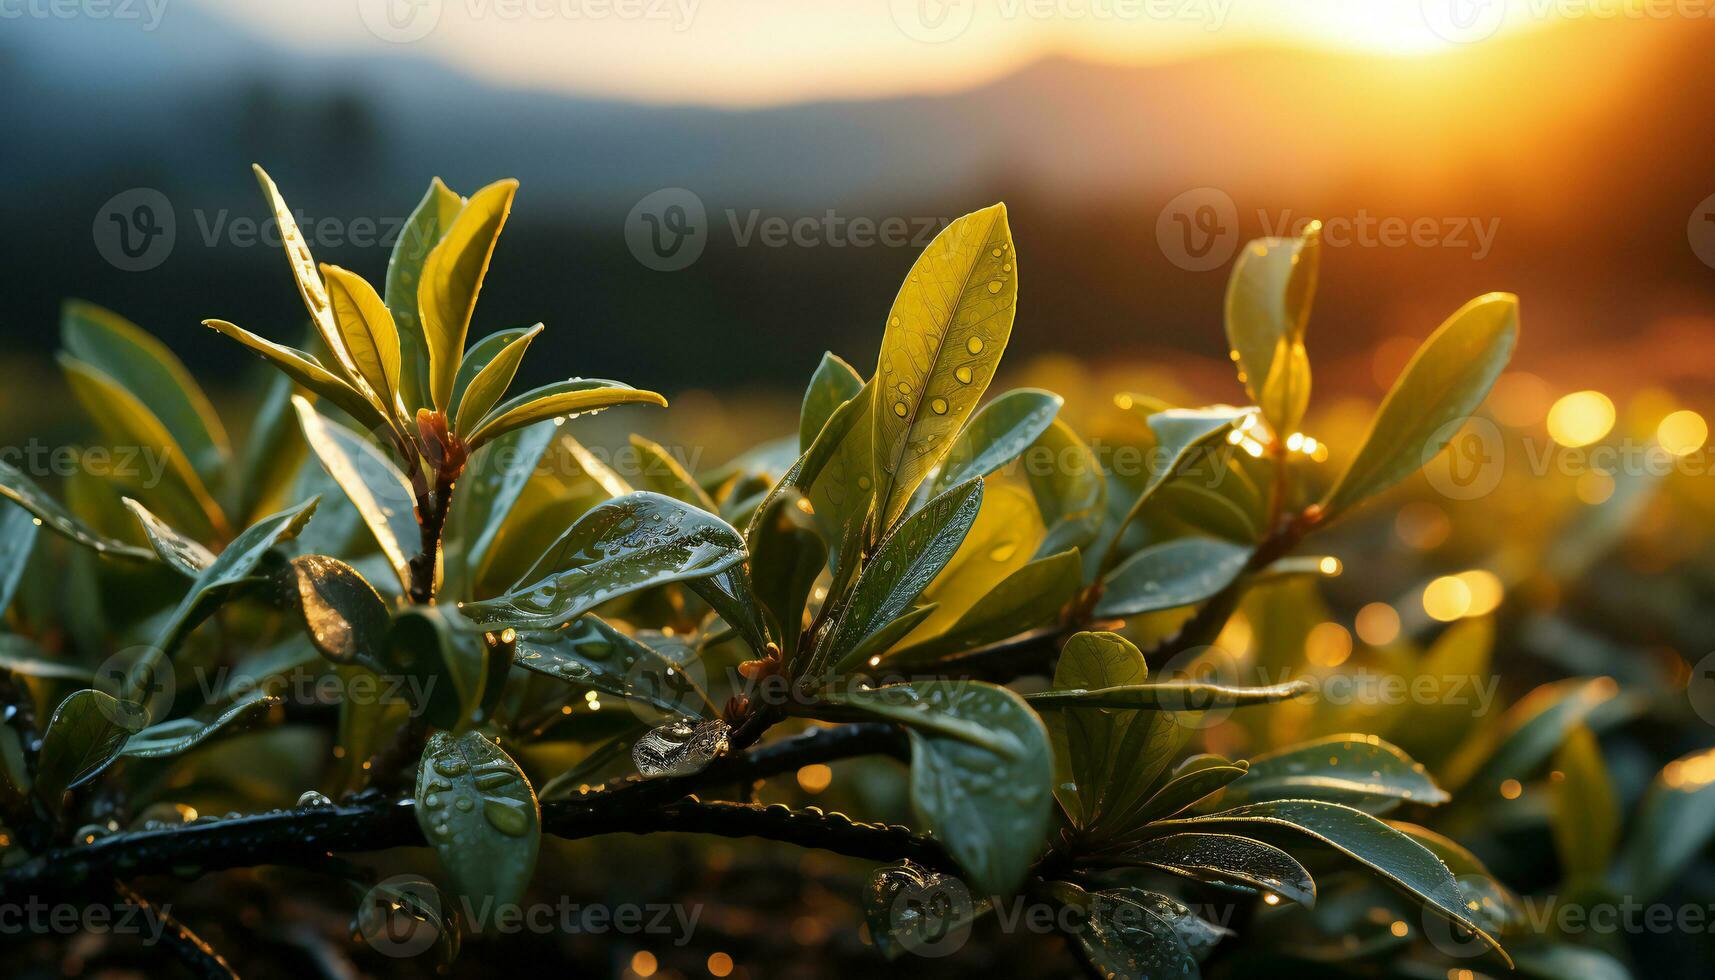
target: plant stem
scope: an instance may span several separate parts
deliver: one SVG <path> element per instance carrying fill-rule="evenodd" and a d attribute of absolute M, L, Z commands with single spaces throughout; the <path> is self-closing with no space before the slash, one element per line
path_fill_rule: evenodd
<path fill-rule="evenodd" d="M 147 919 L 151 919 L 161 927 L 163 939 L 190 973 L 206 980 L 237 980 L 237 974 L 223 957 L 186 925 L 171 915 L 165 906 L 154 905 L 123 882 L 115 882 L 114 887 L 121 899 L 140 910 Z"/>
<path fill-rule="evenodd" d="M 420 532 L 419 553 L 410 559 L 411 580 L 410 599 L 415 604 L 428 604 L 433 602 L 436 571 L 441 540 L 450 508 L 455 484 L 444 477 L 438 477 L 435 491 L 418 497 L 417 504 Z"/>

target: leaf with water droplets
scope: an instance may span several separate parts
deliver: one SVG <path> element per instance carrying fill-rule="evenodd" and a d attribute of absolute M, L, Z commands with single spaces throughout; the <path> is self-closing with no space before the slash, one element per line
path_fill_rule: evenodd
<path fill-rule="evenodd" d="M 270 205 L 277 228 L 303 302 L 324 345 L 332 353 L 344 379 L 355 382 L 358 376 L 356 365 L 337 326 L 330 300 L 304 236 L 298 226 L 295 218 L 270 176 L 259 166 L 253 166 L 254 173 Z"/>
<path fill-rule="evenodd" d="M 1057 743 L 1064 742 L 1063 757 L 1069 761 L 1075 792 L 1061 792 L 1062 800 L 1079 827 L 1093 828 L 1103 815 L 1139 792 L 1132 784 L 1151 781 L 1167 762 L 1164 739 L 1156 736 L 1126 748 L 1126 736 L 1135 727 L 1151 725 L 1153 719 L 1135 712 L 1076 708 L 1055 719 L 1050 731 Z M 1140 650 L 1126 639 L 1112 632 L 1079 632 L 1066 641 L 1056 665 L 1052 690 L 1069 691 L 1141 684 L 1148 679 L 1148 667 Z"/>
<path fill-rule="evenodd" d="M 324 555 L 306 555 L 292 559 L 290 574 L 307 635 L 314 646 L 328 659 L 341 664 L 358 663 L 378 671 L 386 667 L 389 609 L 367 580 L 348 564 Z"/>
<path fill-rule="evenodd" d="M 1049 821 L 1052 771 L 1048 741 L 1041 721 L 1016 693 L 1000 686 L 972 681 L 927 681 L 823 694 L 826 701 L 907 726 L 912 746 L 911 789 L 913 808 L 968 873 L 973 890 L 982 895 L 1008 894 L 1017 887 L 1044 846 Z"/>
<path fill-rule="evenodd" d="M 920 482 L 943 460 L 989 384 L 1010 336 L 1017 298 L 1016 258 L 1004 203 L 956 219 L 940 232 L 914 263 L 891 308 L 878 360 L 871 411 L 874 420 L 873 471 L 877 489 L 879 528 L 888 528 L 905 511 Z"/>
<path fill-rule="evenodd" d="M 1220 442 L 1247 416 L 1248 410 L 1221 406 L 1199 409 L 1171 409 L 1148 415 L 1147 423 L 1156 439 L 1158 455 L 1165 461 L 1151 472 L 1143 488 L 1113 532 L 1106 554 L 1099 570 L 1104 573 L 1113 567 L 1119 554 L 1118 545 L 1127 529 L 1162 487 L 1179 476 L 1192 472 L 1197 463 L 1220 446 Z M 1214 465 L 1225 466 L 1224 462 L 1217 461 Z"/>
<path fill-rule="evenodd" d="M 193 580 L 214 561 L 214 555 L 199 543 L 179 533 L 151 512 L 139 502 L 126 496 L 122 502 L 137 519 L 155 552 L 170 567 Z"/>
<path fill-rule="evenodd" d="M 118 758 L 128 739 L 144 727 L 148 719 L 145 709 L 135 702 L 116 699 L 100 691 L 85 689 L 68 695 L 56 708 L 43 735 L 36 773 L 35 788 L 44 803 L 57 813 L 65 792 L 92 779 Z"/>
<path fill-rule="evenodd" d="M 540 812 L 536 795 L 521 769 L 497 744 L 476 731 L 456 736 L 443 732 L 432 734 L 419 763 L 415 810 L 417 821 L 457 894 L 474 903 L 517 904 L 533 875 L 540 842 Z"/>
<path fill-rule="evenodd" d="M 534 630 L 554 630 L 601 603 L 644 588 L 711 575 L 732 567 L 745 558 L 744 542 L 735 530 L 717 517 L 659 494 L 640 492 L 606 502 L 590 510 L 554 542 L 513 590 L 497 598 L 464 604 L 460 611 L 479 624 Z"/>
<path fill-rule="evenodd" d="M 395 416 L 401 366 L 398 333 L 392 315 L 375 289 L 362 277 L 340 267 L 324 264 L 320 268 L 329 297 L 334 320 L 355 368 L 354 380 L 361 381 L 379 411 L 385 416 Z"/>
<path fill-rule="evenodd" d="M 1193 537 L 1179 539 L 1143 548 L 1117 566 L 1104 582 L 1102 597 L 1094 612 L 1099 618 L 1121 617 L 1188 606 L 1211 598 L 1237 578 L 1252 554 L 1252 548 L 1212 538 Z"/>
<path fill-rule="evenodd" d="M 330 477 L 339 485 L 363 519 L 405 590 L 411 587 L 411 575 L 406 542 L 415 541 L 419 533 L 412 490 L 408 480 L 386 456 L 357 433 L 322 416 L 306 399 L 294 396 L 294 402 L 306 441 Z"/>
<path fill-rule="evenodd" d="M 1041 389 L 1024 388 L 1006 392 L 978 410 L 959 433 L 932 484 L 935 493 L 976 476 L 987 476 L 1017 459 L 1049 429 L 1063 403 L 1061 396 Z"/>
<path fill-rule="evenodd" d="M 1117 862 L 1122 865 L 1144 866 L 1189 878 L 1222 884 L 1257 888 L 1307 906 L 1314 905 L 1316 898 L 1316 885 L 1307 870 L 1288 853 L 1270 844 L 1235 834 L 1188 832 L 1153 838 L 1126 852 Z"/>
<path fill-rule="evenodd" d="M 1471 931 L 1512 966 L 1503 947 L 1471 916 L 1458 883 L 1448 868 L 1432 851 L 1375 817 L 1348 806 L 1309 800 L 1279 800 L 1234 808 L 1203 816 L 1157 822 L 1155 828 L 1194 831 L 1211 830 L 1238 833 L 1264 834 L 1276 829 L 1301 833 L 1349 857 L 1439 915 Z"/>
<path fill-rule="evenodd" d="M 1499 719 L 1499 732 L 1492 738 L 1472 738 L 1440 771 L 1444 782 L 1457 792 L 1455 808 L 1466 806 L 1468 800 L 1493 799 L 1506 779 L 1527 779 L 1546 763 L 1571 730 L 1587 722 L 1592 713 L 1618 695 L 1619 687 L 1612 678 L 1578 678 L 1560 680 L 1539 686 L 1513 706 Z"/>
<path fill-rule="evenodd" d="M 1185 712 L 1268 704 L 1299 697 L 1311 692 L 1312 685 L 1303 679 L 1280 684 L 1256 687 L 1233 687 L 1214 683 L 1173 681 L 1088 689 L 1038 692 L 1027 695 L 1027 701 L 1040 710 L 1071 708 L 1144 709 Z"/>
<path fill-rule="evenodd" d="M 1200 976 L 1198 951 L 1205 955 L 1226 932 L 1203 921 L 1183 905 L 1165 896 L 1133 888 L 1087 892 L 1070 883 L 1056 882 L 1052 889 L 1057 898 L 1083 913 L 1084 920 L 1073 933 L 1078 949 L 1099 976 L 1127 980 L 1197 980 Z"/>
<path fill-rule="evenodd" d="M 0 462 L 0 494 L 28 512 L 37 524 L 101 555 L 151 562 L 158 560 L 158 556 L 150 549 L 135 546 L 98 533 L 49 496 L 32 480 L 10 464 Z"/>
<path fill-rule="evenodd" d="M 1144 826 L 1151 822 L 1175 816 L 1222 790 L 1247 772 L 1248 763 L 1242 762 L 1230 765 L 1221 764 L 1201 766 L 1187 770 L 1182 769 L 1150 796 L 1138 812 L 1136 819 L 1137 825 Z"/>
<path fill-rule="evenodd" d="M 1312 799 L 1345 804 L 1374 813 L 1383 813 L 1406 801 L 1436 806 L 1449 798 L 1424 769 L 1396 747 L 1372 735 L 1350 734 L 1329 736 L 1251 757 L 1249 773 L 1229 787 L 1222 803 L 1231 806 L 1281 799 Z"/>
<path fill-rule="evenodd" d="M 825 666 L 837 672 L 852 668 L 855 653 L 865 640 L 901 616 L 954 556 L 981 508 L 983 488 L 980 476 L 942 493 L 904 521 L 884 538 L 864 567 L 833 629 L 828 632 L 825 648 L 817 654 L 811 670 Z"/>
<path fill-rule="evenodd" d="M 534 339 L 545 327 L 539 323 L 531 327 L 501 331 L 484 338 L 467 351 L 456 376 L 449 416 L 456 418 L 455 431 L 465 434 L 495 406 L 511 383 L 525 353 Z"/>
<path fill-rule="evenodd" d="M 126 757 L 161 758 L 178 754 L 193 748 L 249 713 L 281 703 L 281 699 L 262 689 L 253 689 L 241 695 L 209 717 L 189 716 L 155 724 L 136 732 L 125 745 L 121 754 Z"/>
<path fill-rule="evenodd" d="M 1244 385 L 1280 439 L 1297 430 L 1310 394 L 1310 371 L 1303 341 L 1317 280 L 1320 254 L 1320 223 L 1311 223 L 1299 238 L 1263 238 L 1248 243 L 1233 266 L 1225 298 L 1225 331 Z"/>
<path fill-rule="evenodd" d="M 800 411 L 799 452 L 808 450 L 828 420 L 839 406 L 857 395 L 864 385 L 863 379 L 846 361 L 829 352 L 824 354 L 805 391 Z"/>
<path fill-rule="evenodd" d="M 730 726 L 721 718 L 698 721 L 679 719 L 641 735 L 632 746 L 632 758 L 640 774 L 647 778 L 686 776 L 702 771 L 728 751 Z"/>
<path fill-rule="evenodd" d="M 864 912 L 872 941 L 889 961 L 909 954 L 930 955 L 942 950 L 955 951 L 968 940 L 973 922 L 993 909 L 993 897 L 974 898 L 961 880 L 905 861 L 877 870 L 871 877 L 864 892 Z"/>
<path fill-rule="evenodd" d="M 713 712 L 713 705 L 695 679 L 686 671 L 687 662 L 624 632 L 592 614 L 585 614 L 562 630 L 554 632 L 526 632 L 517 635 L 515 664 L 537 673 L 622 698 L 649 703 L 669 713 L 702 715 Z"/>
<path fill-rule="evenodd" d="M 666 399 L 656 392 L 637 389 L 620 382 L 602 379 L 571 378 L 533 389 L 506 401 L 492 409 L 464 435 L 471 452 L 508 431 L 540 421 L 566 416 L 593 414 L 615 406 L 629 404 L 648 404 L 666 408 Z"/>

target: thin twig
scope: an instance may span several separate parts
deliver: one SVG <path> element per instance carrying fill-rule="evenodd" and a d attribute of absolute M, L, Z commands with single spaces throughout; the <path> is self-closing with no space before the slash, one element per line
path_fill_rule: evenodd
<path fill-rule="evenodd" d="M 171 915 L 165 906 L 154 905 L 125 883 L 115 881 L 114 887 L 119 896 L 161 927 L 161 937 L 187 969 L 195 976 L 211 980 L 238 980 L 238 975 L 223 957 L 209 944 L 181 921 Z"/>

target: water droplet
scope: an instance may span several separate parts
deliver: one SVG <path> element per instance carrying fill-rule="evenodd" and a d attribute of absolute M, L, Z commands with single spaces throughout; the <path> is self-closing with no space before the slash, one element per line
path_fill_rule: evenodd
<path fill-rule="evenodd" d="M 331 806 L 333 801 L 327 796 L 319 791 L 312 790 L 304 792 L 298 799 L 296 807 L 314 807 Z"/>
<path fill-rule="evenodd" d="M 945 415 L 949 407 L 947 400 L 940 398 L 934 398 L 931 403 L 931 408 L 934 413 L 938 415 Z"/>
<path fill-rule="evenodd" d="M 968 352 L 972 354 L 980 353 L 984 347 L 984 341 L 979 337 L 973 336 L 967 340 L 966 348 Z"/>
<path fill-rule="evenodd" d="M 889 325 L 895 327 L 899 326 L 900 322 L 900 318 L 896 315 L 890 318 Z"/>
<path fill-rule="evenodd" d="M 509 836 L 522 836 L 528 832 L 532 821 L 525 801 L 500 798 L 489 798 L 484 800 L 484 815 L 490 825 L 500 832 Z"/>
<path fill-rule="evenodd" d="M 898 383 L 897 388 L 900 394 L 909 395 L 911 391 L 911 386 L 909 382 L 902 381 Z"/>
<path fill-rule="evenodd" d="M 894 405 L 894 414 L 899 417 L 903 417 L 907 415 L 908 411 L 907 406 L 902 402 L 896 402 Z"/>
<path fill-rule="evenodd" d="M 988 283 L 988 291 L 992 294 L 998 293 L 1004 284 L 999 280 L 993 280 Z"/>
<path fill-rule="evenodd" d="M 960 383 L 969 384 L 972 382 L 974 376 L 972 371 L 969 367 L 961 366 L 955 370 L 955 377 Z"/>
<path fill-rule="evenodd" d="M 438 757 L 434 762 L 434 769 L 443 776 L 454 777 L 462 775 L 469 771 L 469 764 L 462 756 L 456 755 Z"/>

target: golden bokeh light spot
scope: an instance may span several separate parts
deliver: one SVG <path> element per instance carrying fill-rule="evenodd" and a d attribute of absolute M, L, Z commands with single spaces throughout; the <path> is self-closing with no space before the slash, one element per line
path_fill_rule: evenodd
<path fill-rule="evenodd" d="M 1488 614 L 1498 608 L 1504 596 L 1504 587 L 1498 576 L 1488 570 L 1476 569 L 1460 573 L 1456 578 L 1466 586 L 1469 597 L 1469 604 L 1465 616 L 1479 616 Z"/>
<path fill-rule="evenodd" d="M 1709 432 L 1707 423 L 1697 412 L 1689 410 L 1679 410 L 1666 415 L 1657 426 L 1656 437 L 1660 445 L 1667 451 L 1677 456 L 1686 456 L 1702 448 L 1708 439 Z"/>
<path fill-rule="evenodd" d="M 630 960 L 630 969 L 632 973 L 641 978 L 648 978 L 654 975 L 658 967 L 657 960 L 654 954 L 648 951 L 637 951 Z"/>
<path fill-rule="evenodd" d="M 1306 636 L 1305 647 L 1306 658 L 1314 665 L 1324 667 L 1338 667 L 1350 657 L 1353 646 L 1350 633 L 1341 625 L 1331 622 L 1322 622 L 1313 627 Z"/>
<path fill-rule="evenodd" d="M 709 973 L 716 978 L 725 977 L 731 974 L 733 970 L 733 960 L 729 954 L 722 952 L 715 952 L 708 957 L 706 965 Z"/>
<path fill-rule="evenodd" d="M 812 764 L 800 768 L 797 773 L 797 780 L 801 788 L 806 792 L 813 794 L 819 793 L 827 789 L 831 783 L 832 775 L 831 768 L 823 764 Z"/>
<path fill-rule="evenodd" d="M 1401 628 L 1400 618 L 1396 610 L 1389 604 L 1382 602 L 1372 602 L 1361 608 L 1355 617 L 1354 626 L 1358 636 L 1366 643 L 1372 646 L 1385 646 L 1397 639 Z"/>
<path fill-rule="evenodd" d="M 1614 403 L 1605 395 L 1595 390 L 1585 390 L 1565 395 L 1555 402 L 1548 412 L 1547 423 L 1549 434 L 1556 442 L 1568 447 L 1581 447 L 1602 439 L 1613 427 L 1616 417 Z"/>
<path fill-rule="evenodd" d="M 1615 482 L 1608 473 L 1596 470 L 1581 474 L 1575 484 L 1575 492 L 1579 500 L 1588 505 L 1597 505 L 1605 502 L 1614 494 Z"/>
<path fill-rule="evenodd" d="M 1509 778 L 1501 782 L 1499 791 L 1502 797 L 1509 800 L 1516 800 L 1522 793 L 1522 785 L 1518 780 Z"/>
<path fill-rule="evenodd" d="M 1469 586 L 1457 576 L 1442 576 L 1433 580 L 1425 587 L 1422 597 L 1423 610 L 1433 619 L 1443 622 L 1450 622 L 1466 615 L 1472 606 L 1472 597 Z"/>

